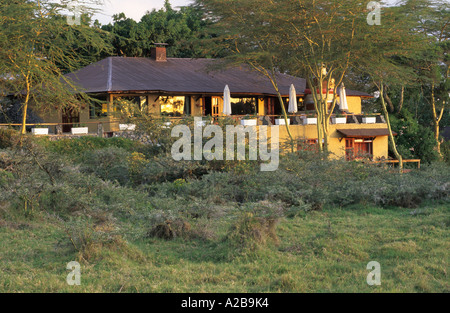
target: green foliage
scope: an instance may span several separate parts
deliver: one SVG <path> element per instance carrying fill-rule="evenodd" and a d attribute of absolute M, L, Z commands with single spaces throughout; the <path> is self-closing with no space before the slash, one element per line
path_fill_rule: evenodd
<path fill-rule="evenodd" d="M 390 115 L 390 119 L 393 131 L 397 133 L 396 139 L 397 147 L 403 158 L 410 159 L 420 159 L 427 164 L 437 160 L 438 156 L 436 150 L 436 144 L 432 130 L 428 127 L 421 126 L 418 122 L 407 109 L 404 109 L 396 115 Z"/>
<path fill-rule="evenodd" d="M 104 148 L 113 147 L 120 148 L 126 151 L 131 152 L 141 149 L 143 146 L 139 142 L 120 137 L 107 138 L 103 138 L 91 136 L 83 136 L 83 137 L 72 139 L 64 139 L 53 141 L 51 141 L 45 138 L 41 139 L 41 142 L 48 150 L 56 153 L 73 157 L 80 157 L 86 152 Z"/>
<path fill-rule="evenodd" d="M 87 173 L 92 173 L 104 180 L 115 181 L 122 185 L 129 183 L 130 177 L 129 166 L 126 160 L 130 157 L 130 153 L 124 149 L 113 146 L 103 148 L 98 148 L 93 150 L 89 150 L 84 153 L 81 158 L 82 162 L 81 171 Z"/>
<path fill-rule="evenodd" d="M 80 88 L 74 85 L 70 79 L 63 75 L 68 71 L 76 69 L 92 60 L 91 58 L 84 59 L 81 52 L 94 56 L 108 52 L 108 46 L 97 30 L 86 25 L 71 26 L 63 16 L 66 5 L 47 0 L 35 1 L 20 0 L 16 1 L 0 0 L 0 7 L 0 44 L 2 48 L 0 52 L 0 73 L 7 76 L 1 77 L 2 89 L 9 94 L 13 94 L 24 101 L 22 112 L 23 119 L 22 126 L 22 133 L 25 133 L 28 105 L 32 102 L 35 109 L 43 112 L 56 109 L 69 108 L 78 109 L 83 102 L 90 98 L 86 95 L 80 92 Z M 90 11 L 89 7 L 85 7 L 86 12 Z"/>
<path fill-rule="evenodd" d="M 10 148 L 16 145 L 19 140 L 20 135 L 15 130 L 11 129 L 1 129 L 0 127 L 0 149 L 3 149 Z"/>
<path fill-rule="evenodd" d="M 0 153 L 0 252 L 7 262 L 1 262 L 0 269 L 4 274 L 0 280 L 0 290 L 60 291 L 67 287 L 61 277 L 60 266 L 70 260 L 78 260 L 83 266 L 83 290 L 113 291 L 138 289 L 151 291 L 204 290 L 198 284 L 203 284 L 211 290 L 224 290 L 232 285 L 239 291 L 278 291 L 335 290 L 333 281 L 341 281 L 337 290 L 361 290 L 353 284 L 356 279 L 365 282 L 366 273 L 361 274 L 374 250 L 392 278 L 382 282 L 386 290 L 417 290 L 445 290 L 445 272 L 446 228 L 449 224 L 448 216 L 450 169 L 445 163 L 434 163 L 402 175 L 385 168 L 354 162 L 331 160 L 309 152 L 282 155 L 278 172 L 262 173 L 258 167 L 247 167 L 245 171 L 215 171 L 205 168 L 205 173 L 199 176 L 174 174 L 185 166 L 169 162 L 163 171 L 173 174 L 172 178 L 149 181 L 144 172 L 159 160 L 149 158 L 145 155 L 113 146 L 94 148 L 80 152 L 73 149 L 80 157 L 52 152 L 45 146 L 35 144 L 36 138 L 30 137 L 22 146 L 4 149 Z M 395 275 L 399 259 L 425 273 L 411 284 L 411 276 L 402 279 Z M 150 287 L 147 281 L 129 281 L 129 274 L 146 276 L 149 271 L 164 278 L 159 285 Z M 118 268 L 122 282 L 113 286 L 103 280 Z M 34 270 L 33 280 L 16 274 L 25 268 Z M 143 169 L 143 182 L 132 181 L 129 175 Z M 176 289 L 164 284 L 166 280 L 184 282 Z M 326 282 L 317 279 L 317 269 L 323 272 Z M 287 276 L 294 272 L 303 279 L 292 280 Z M 192 162 L 192 166 L 198 168 L 202 162 Z M 417 251 L 434 251 L 430 255 Z M 355 274 L 342 276 L 342 271 Z M 35 284 L 36 279 L 48 284 Z M 410 211 L 398 207 L 415 208 Z"/>
<path fill-rule="evenodd" d="M 14 178 L 13 174 L 9 172 L 2 169 L 0 169 L 0 188 L 5 186 L 13 180 Z"/>
<path fill-rule="evenodd" d="M 232 225 L 229 232 L 226 237 L 226 241 L 235 249 L 239 252 L 252 252 L 265 245 L 270 242 L 277 243 L 279 242 L 276 232 L 276 228 L 279 221 L 278 218 L 266 216 L 262 217 L 257 216 L 253 213 L 249 212 L 243 212 Z"/>
<path fill-rule="evenodd" d="M 154 43 L 165 43 L 169 44 L 167 52 L 169 57 L 183 57 L 183 58 L 204 56 L 196 41 L 204 36 L 205 28 L 210 22 L 202 18 L 202 12 L 194 6 L 183 7 L 179 10 L 174 10 L 168 1 L 166 1 L 164 7 L 159 10 L 154 9 L 150 12 L 144 15 L 139 22 L 126 17 L 124 13 L 114 15 L 114 23 L 102 26 L 102 29 L 111 33 L 115 37 L 112 41 L 115 54 L 131 57 L 150 57 L 151 53 L 151 48 Z"/>
<path fill-rule="evenodd" d="M 444 159 L 445 162 L 449 165 L 450 165 L 450 141 L 444 141 L 442 145 L 441 146 L 442 152 Z"/>

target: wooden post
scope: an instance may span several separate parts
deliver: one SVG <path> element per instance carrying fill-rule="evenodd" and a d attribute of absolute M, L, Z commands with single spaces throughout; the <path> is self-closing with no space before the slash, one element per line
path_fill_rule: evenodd
<path fill-rule="evenodd" d="M 101 138 L 103 138 L 103 125 L 102 123 L 98 123 L 97 126 L 97 136 Z"/>

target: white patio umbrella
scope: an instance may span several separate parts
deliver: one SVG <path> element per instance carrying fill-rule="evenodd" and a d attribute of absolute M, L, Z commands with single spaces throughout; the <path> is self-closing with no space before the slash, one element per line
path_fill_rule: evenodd
<path fill-rule="evenodd" d="M 348 110 L 348 105 L 347 101 L 345 88 L 344 83 L 342 83 L 340 88 L 340 92 L 339 96 L 340 96 L 339 108 L 341 111 Z"/>
<path fill-rule="evenodd" d="M 224 115 L 230 115 L 232 114 L 231 105 L 231 98 L 230 91 L 228 85 L 226 85 L 224 90 L 223 105 L 223 111 L 222 111 Z"/>
<path fill-rule="evenodd" d="M 291 84 L 289 94 L 289 103 L 288 112 L 291 113 L 295 113 L 298 111 L 297 107 L 297 103 L 296 92 L 295 88 L 293 84 Z"/>

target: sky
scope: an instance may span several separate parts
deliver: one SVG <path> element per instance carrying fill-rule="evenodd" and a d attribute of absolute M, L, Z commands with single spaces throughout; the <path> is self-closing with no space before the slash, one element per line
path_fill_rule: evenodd
<path fill-rule="evenodd" d="M 98 8 L 102 9 L 102 13 L 96 14 L 92 19 L 98 19 L 101 24 L 107 24 L 112 22 L 112 15 L 119 13 L 124 12 L 126 16 L 135 20 L 139 21 L 146 11 L 150 11 L 153 9 L 158 9 L 162 8 L 164 4 L 164 0 L 102 0 L 103 4 Z M 188 0 L 170 0 L 171 5 L 175 9 L 180 6 L 184 6 L 188 5 L 194 1 Z"/>

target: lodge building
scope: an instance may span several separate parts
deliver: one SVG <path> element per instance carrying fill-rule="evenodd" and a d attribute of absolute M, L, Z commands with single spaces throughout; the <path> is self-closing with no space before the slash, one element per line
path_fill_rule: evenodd
<path fill-rule="evenodd" d="M 282 112 L 275 90 L 268 79 L 245 65 L 220 67 L 221 60 L 211 59 L 167 58 L 165 44 L 159 44 L 153 49 L 151 58 L 109 57 L 67 75 L 80 89 L 103 102 L 86 104 L 79 112 L 69 111 L 55 111 L 42 117 L 46 123 L 62 124 L 62 132 L 70 132 L 72 125 L 86 123 L 90 132 L 97 132 L 97 124 L 102 123 L 105 134 L 111 134 L 119 130 L 120 119 L 116 113 L 122 102 L 133 103 L 147 114 L 157 115 L 175 118 L 187 115 L 222 118 L 223 96 L 224 88 L 227 84 L 231 92 L 232 118 L 239 119 L 249 115 L 255 115 L 258 125 L 271 125 Z M 353 158 L 360 155 L 369 155 L 372 159 L 388 158 L 388 129 L 383 116 L 377 115 L 368 124 L 362 113 L 362 100 L 373 96 L 360 91 L 346 90 L 346 98 L 348 106 L 339 122 L 333 118 L 330 127 L 329 150 L 338 157 Z M 290 117 L 290 130 L 293 136 L 307 146 L 317 142 L 317 126 L 304 122 L 306 113 L 314 113 L 305 79 L 279 73 L 276 78 L 280 92 L 288 103 L 289 88 L 293 83 L 296 91 L 298 111 L 295 115 Z M 280 127 L 280 140 L 288 137 L 285 127 Z"/>

